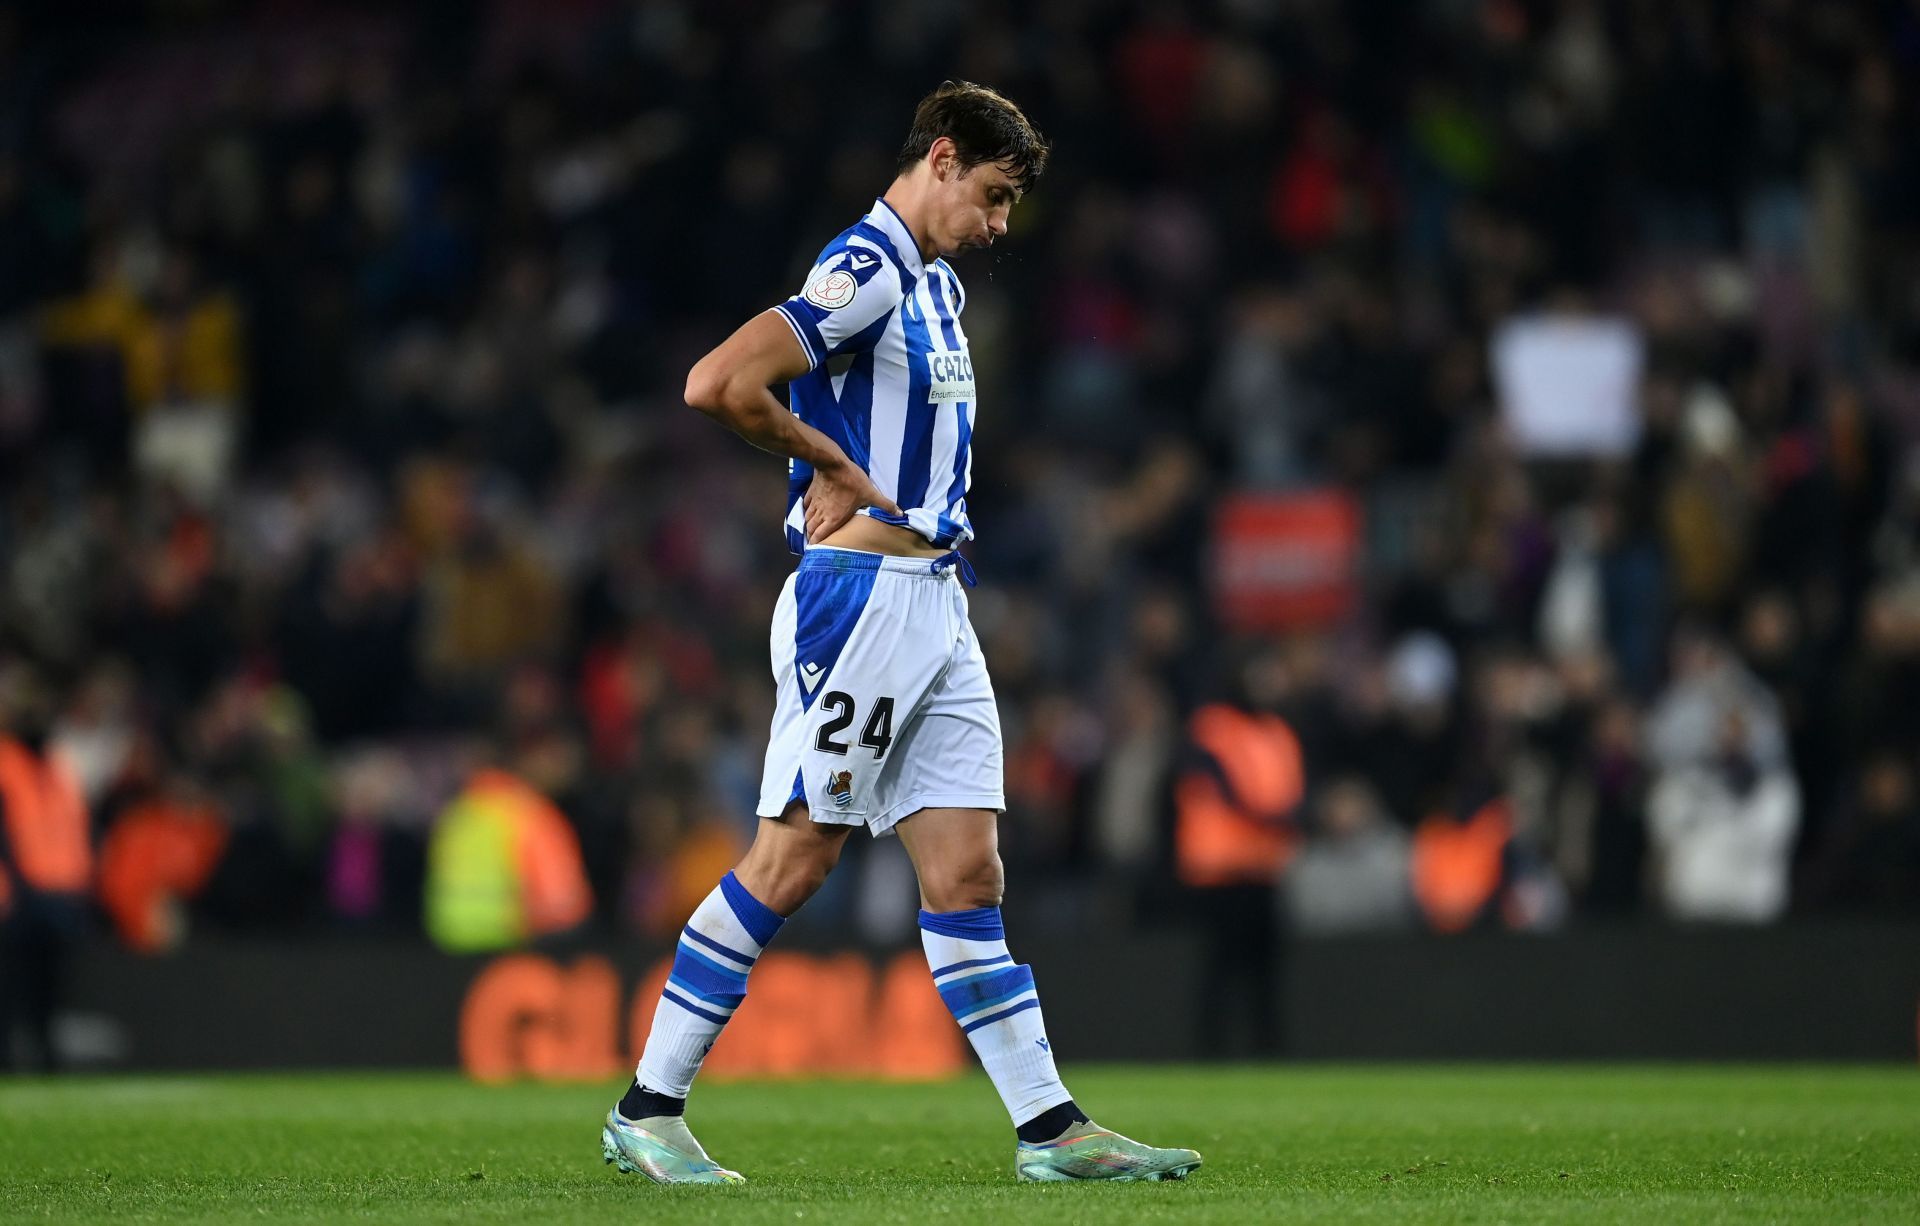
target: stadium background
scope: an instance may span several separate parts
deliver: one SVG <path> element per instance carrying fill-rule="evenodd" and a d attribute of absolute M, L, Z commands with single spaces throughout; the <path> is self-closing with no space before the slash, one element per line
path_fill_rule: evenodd
<path fill-rule="evenodd" d="M 912 102 L 947 75 L 989 82 L 1023 104 L 1057 148 L 999 250 L 963 262 L 980 384 L 973 603 L 1008 733 L 1008 913 L 1069 1054 L 1171 1058 L 1203 1054 L 1913 1057 L 1920 943 L 1920 469 L 1920 10 L 1904 3 L 1098 3 L 242 5 L 0 6 L 0 728 L 26 753 L 6 769 L 8 1001 L 19 1064 L 41 1063 L 47 1000 L 53 1049 L 75 1065 L 453 1063 L 608 1076 L 661 943 L 745 842 L 768 716 L 765 624 L 784 571 L 780 468 L 678 403 L 689 363 L 748 314 L 791 293 L 814 251 L 885 187 Z M 886 996 L 893 951 L 912 947 L 913 885 L 896 845 L 854 841 L 842 870 L 793 923 L 787 996 L 756 978 L 761 1011 L 870 997 L 875 1034 L 921 1006 Z M 26 863 L 43 745 L 69 766 L 89 817 L 91 864 Z M 892 1058 L 821 1043 L 757 1051 L 746 1072 Z M 476 983 L 509 982 L 473 1039 Z M 1109 1019 L 1151 995 L 1124 1035 Z"/>

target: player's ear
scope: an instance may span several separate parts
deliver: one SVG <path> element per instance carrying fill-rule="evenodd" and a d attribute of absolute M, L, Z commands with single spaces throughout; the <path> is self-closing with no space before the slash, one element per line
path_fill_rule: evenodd
<path fill-rule="evenodd" d="M 928 156 L 937 181 L 944 181 L 952 177 L 958 167 L 957 149 L 951 138 L 943 136 L 934 140 L 929 149 Z"/>

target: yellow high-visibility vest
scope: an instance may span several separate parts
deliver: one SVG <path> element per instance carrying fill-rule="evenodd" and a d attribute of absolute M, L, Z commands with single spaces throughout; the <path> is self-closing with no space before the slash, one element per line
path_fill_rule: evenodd
<path fill-rule="evenodd" d="M 494 951 L 519 945 L 527 930 L 516 850 L 516 821 L 509 805 L 499 798 L 469 792 L 456 799 L 435 825 L 429 845 L 425 896 L 426 928 L 431 939 L 448 952 L 465 953 Z"/>

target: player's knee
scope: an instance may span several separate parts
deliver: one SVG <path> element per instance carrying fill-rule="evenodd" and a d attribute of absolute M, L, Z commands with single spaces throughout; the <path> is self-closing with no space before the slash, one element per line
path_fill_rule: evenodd
<path fill-rule="evenodd" d="M 831 871 L 835 858 L 813 855 L 785 856 L 767 872 L 764 888 L 768 896 L 760 900 L 777 914 L 787 916 L 796 911 L 821 888 Z"/>
<path fill-rule="evenodd" d="M 1004 891 L 1004 872 L 997 852 L 988 851 L 981 854 L 956 860 L 926 874 L 922 882 L 922 890 L 930 909 L 938 913 L 1000 906 Z"/>

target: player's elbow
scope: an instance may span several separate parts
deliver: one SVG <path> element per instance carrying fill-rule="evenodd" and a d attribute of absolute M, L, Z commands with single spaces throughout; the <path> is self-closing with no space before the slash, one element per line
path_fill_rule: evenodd
<path fill-rule="evenodd" d="M 704 360 L 694 366 L 689 373 L 684 391 L 684 400 L 688 406 L 711 416 L 723 413 L 728 401 L 728 380 L 709 362 Z"/>

